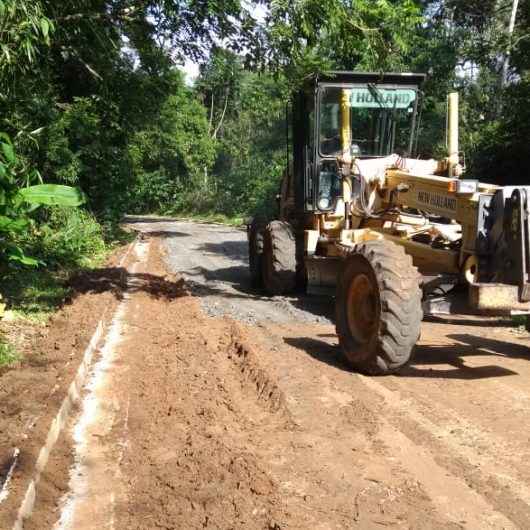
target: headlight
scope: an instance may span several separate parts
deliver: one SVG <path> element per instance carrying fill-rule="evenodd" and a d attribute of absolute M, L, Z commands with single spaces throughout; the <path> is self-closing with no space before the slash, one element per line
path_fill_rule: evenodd
<path fill-rule="evenodd" d="M 331 205 L 331 200 L 327 197 L 321 197 L 318 201 L 317 205 L 320 211 L 321 210 L 326 210 L 330 209 Z"/>

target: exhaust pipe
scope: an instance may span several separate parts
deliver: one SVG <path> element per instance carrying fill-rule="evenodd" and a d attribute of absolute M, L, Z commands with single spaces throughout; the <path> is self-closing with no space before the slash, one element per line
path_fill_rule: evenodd
<path fill-rule="evenodd" d="M 448 95 L 447 120 L 447 137 L 448 159 L 448 169 L 449 177 L 457 176 L 457 167 L 459 164 L 459 96 L 457 92 L 453 92 Z"/>

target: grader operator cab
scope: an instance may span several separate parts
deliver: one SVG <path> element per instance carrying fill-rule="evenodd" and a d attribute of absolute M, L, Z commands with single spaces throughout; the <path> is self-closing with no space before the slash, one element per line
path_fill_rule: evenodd
<path fill-rule="evenodd" d="M 377 74 L 337 72 L 310 77 L 294 97 L 292 111 L 293 161 L 284 174 L 279 199 L 279 219 L 266 223 L 254 218 L 248 229 L 250 271 L 254 285 L 262 285 L 270 295 L 286 294 L 298 287 L 313 292 L 335 289 L 336 328 L 340 346 L 353 368 L 368 374 L 392 373 L 409 362 L 419 335 L 424 311 L 497 315 L 530 314 L 530 262 L 529 187 L 500 187 L 462 178 L 458 145 L 458 93 L 448 95 L 447 157 L 441 160 L 420 160 L 414 157 L 419 126 L 420 86 L 425 76 L 417 74 Z"/>

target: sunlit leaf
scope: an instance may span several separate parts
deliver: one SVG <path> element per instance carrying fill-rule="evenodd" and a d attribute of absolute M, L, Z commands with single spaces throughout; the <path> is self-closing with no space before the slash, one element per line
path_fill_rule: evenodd
<path fill-rule="evenodd" d="M 5 158 L 7 162 L 11 164 L 15 162 L 16 160 L 16 156 L 12 145 L 4 142 L 2 142 L 1 145 L 2 151 Z"/>
<path fill-rule="evenodd" d="M 0 215 L 0 232 L 15 232 L 19 233 L 27 228 L 30 222 L 26 219 L 21 218 L 13 219 L 9 217 Z"/>
<path fill-rule="evenodd" d="M 86 198 L 80 189 L 68 186 L 51 184 L 41 184 L 32 186 L 19 190 L 19 195 L 27 202 L 31 204 L 56 205 L 74 207 L 79 206 L 86 202 Z"/>
<path fill-rule="evenodd" d="M 41 30 L 44 37 L 47 38 L 49 33 L 50 27 L 48 19 L 44 18 L 42 18 L 40 22 Z"/>
<path fill-rule="evenodd" d="M 25 255 L 25 254 L 21 248 L 13 245 L 9 248 L 7 253 L 9 261 L 16 262 L 26 266 L 35 267 L 42 263 L 42 262 L 34 258 Z"/>

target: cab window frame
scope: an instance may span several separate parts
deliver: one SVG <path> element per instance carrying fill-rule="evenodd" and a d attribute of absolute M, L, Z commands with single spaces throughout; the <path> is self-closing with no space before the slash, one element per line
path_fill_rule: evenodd
<path fill-rule="evenodd" d="M 326 89 L 331 88 L 345 89 L 364 88 L 368 85 L 365 83 L 339 83 L 328 82 L 324 83 L 320 83 L 317 90 L 317 108 L 315 126 L 315 143 L 317 154 L 319 159 L 336 159 L 338 156 L 331 154 L 324 154 L 321 149 L 322 143 L 320 140 L 322 109 L 323 100 Z M 391 89 L 413 89 L 416 93 L 413 110 L 410 122 L 410 132 L 406 148 L 409 152 L 413 145 L 415 131 L 414 130 L 417 119 L 418 103 L 421 95 L 419 86 L 415 84 L 379 83 L 373 83 L 376 88 Z M 358 158 L 382 158 L 388 155 L 362 155 Z M 408 153 L 409 157 L 412 154 Z"/>

